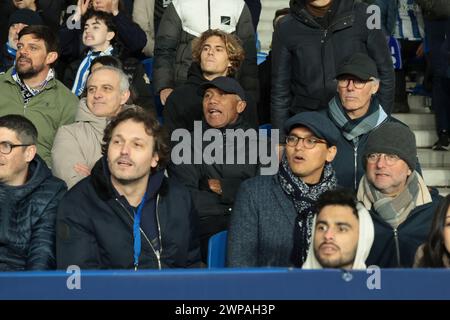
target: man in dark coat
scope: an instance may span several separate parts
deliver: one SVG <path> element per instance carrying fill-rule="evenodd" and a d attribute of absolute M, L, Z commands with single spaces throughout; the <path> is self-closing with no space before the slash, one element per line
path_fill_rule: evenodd
<path fill-rule="evenodd" d="M 400 123 L 389 122 L 384 124 L 370 133 L 363 154 L 366 172 L 359 185 L 357 197 L 370 212 L 374 223 L 375 231 L 375 236 L 373 245 L 367 261 L 367 265 L 376 265 L 382 268 L 397 267 L 412 267 L 417 249 L 426 239 L 430 229 L 433 215 L 441 197 L 434 190 L 430 192 L 423 179 L 415 170 L 417 158 L 417 151 L 414 133 L 406 126 Z"/>
<path fill-rule="evenodd" d="M 72 188 L 62 200 L 57 216 L 57 256 L 58 268 L 66 268 L 71 265 L 77 265 L 81 268 L 92 269 L 184 268 L 198 264 L 200 260 L 200 253 L 196 230 L 197 217 L 194 211 L 189 192 L 180 184 L 164 176 L 163 168 L 168 159 L 168 147 L 165 141 L 163 131 L 155 117 L 141 108 L 137 107 L 127 109 L 114 118 L 105 129 L 103 151 L 104 156 L 96 163 L 90 176 L 81 181 Z"/>
<path fill-rule="evenodd" d="M 356 52 L 366 53 L 375 61 L 381 82 L 380 90 L 378 94 L 381 104 L 389 115 L 393 103 L 394 93 L 394 72 L 391 57 L 384 33 L 370 24 L 371 18 L 367 12 L 367 5 L 354 0 L 293 0 L 290 5 L 291 13 L 280 20 L 274 33 L 272 45 L 272 103 L 271 118 L 274 128 L 282 128 L 283 124 L 291 115 L 307 110 L 313 110 L 326 109 L 329 102 L 336 92 L 336 85 L 335 80 L 336 68 L 352 54 Z M 284 142 L 284 136 L 280 134 L 280 143 Z"/>
<path fill-rule="evenodd" d="M 214 234 L 227 229 L 236 193 L 241 182 L 256 175 L 259 169 L 258 160 L 256 156 L 257 152 L 258 139 L 256 130 L 247 130 L 251 128 L 241 115 L 246 107 L 246 96 L 243 89 L 236 80 L 226 77 L 218 77 L 210 82 L 204 83 L 200 88 L 200 95 L 203 91 L 203 107 L 204 121 L 198 121 L 189 136 L 191 156 L 181 163 L 170 166 L 169 174 L 175 177 L 189 189 L 192 195 L 194 204 L 199 214 L 200 220 L 200 236 L 203 260 L 206 262 L 209 238 Z M 213 161 L 203 158 L 217 142 L 222 153 L 220 157 L 213 156 Z M 214 134 L 214 142 L 203 142 L 200 148 L 196 148 L 196 142 L 199 133 L 202 137 L 208 134 Z M 172 161 L 174 161 L 178 144 L 172 150 Z M 245 142 L 246 133 L 255 133 L 249 140 Z M 197 156 L 202 159 L 201 163 L 195 162 Z M 243 162 L 237 161 L 241 155 Z M 254 161 L 250 160 L 254 154 Z"/>
<path fill-rule="evenodd" d="M 332 164 L 335 170 L 339 185 L 345 187 L 357 190 L 360 180 L 364 174 L 362 155 L 369 134 L 378 127 L 384 123 L 393 121 L 400 122 L 390 116 L 385 112 L 376 95 L 380 86 L 380 81 L 375 62 L 368 55 L 361 53 L 355 53 L 338 67 L 336 76 L 337 82 L 337 92 L 335 96 L 329 103 L 328 109 L 321 112 L 327 115 L 341 133 L 337 145 L 339 152 L 336 156 Z"/>
<path fill-rule="evenodd" d="M 34 125 L 27 119 L 19 115 L 7 115 L 0 118 L 0 249 L 0 271 L 47 270 L 56 268 L 55 249 L 56 217 L 57 208 L 62 197 L 67 188 L 63 181 L 53 176 L 45 163 L 36 153 L 37 131 Z"/>
<path fill-rule="evenodd" d="M 321 194 L 336 187 L 336 179 L 334 171 L 330 163 L 334 158 L 337 152 L 336 143 L 340 133 L 325 116 L 317 112 L 304 112 L 291 117 L 284 126 L 286 137 L 286 149 L 277 174 L 273 175 L 262 175 L 244 181 L 241 185 L 236 198 L 228 234 L 228 254 L 227 259 L 229 267 L 244 267 L 271 266 L 286 267 L 295 266 L 300 267 L 306 259 L 310 243 L 314 216 L 316 212 L 315 205 L 318 198 Z"/>
<path fill-rule="evenodd" d="M 177 128 L 182 128 L 192 131 L 194 127 L 194 121 L 201 120 L 203 115 L 202 104 L 203 97 L 199 94 L 199 90 L 200 85 L 207 81 L 210 81 L 220 76 L 226 76 L 233 77 L 237 74 L 244 59 L 245 54 L 239 40 L 236 36 L 220 30 L 209 30 L 202 33 L 200 37 L 194 40 L 192 46 L 192 57 L 194 61 L 189 69 L 187 82 L 174 90 L 168 98 L 164 110 L 164 124 L 170 134 Z M 247 106 L 243 112 L 243 116 L 252 127 L 258 127 L 257 111 L 255 101 L 246 93 Z"/>

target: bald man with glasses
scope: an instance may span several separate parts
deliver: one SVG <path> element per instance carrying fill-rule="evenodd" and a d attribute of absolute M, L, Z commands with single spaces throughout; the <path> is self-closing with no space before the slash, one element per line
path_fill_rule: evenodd
<path fill-rule="evenodd" d="M 46 270 L 56 268 L 55 248 L 56 228 L 55 229 L 57 207 L 66 189 L 65 183 L 61 180 L 52 176 L 51 172 L 44 161 L 36 152 L 37 130 L 31 121 L 20 115 L 7 115 L 0 118 L 0 204 L 0 271 Z"/>
<path fill-rule="evenodd" d="M 228 239 L 228 266 L 233 267 L 300 267 L 306 258 L 311 239 L 316 201 L 321 194 L 336 187 L 336 177 L 331 164 L 337 152 L 336 143 L 340 133 L 327 117 L 317 112 L 302 112 L 287 120 L 284 127 L 285 140 L 286 144 L 284 154 L 277 174 L 269 176 L 259 176 L 245 180 L 238 191 L 231 217 Z"/>

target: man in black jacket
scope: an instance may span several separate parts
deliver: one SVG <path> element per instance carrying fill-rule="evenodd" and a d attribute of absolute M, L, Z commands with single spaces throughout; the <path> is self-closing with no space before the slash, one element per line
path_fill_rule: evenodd
<path fill-rule="evenodd" d="M 291 13 L 280 20 L 273 36 L 272 49 L 272 100 L 271 118 L 274 128 L 282 128 L 284 122 L 292 115 L 302 111 L 326 109 L 329 101 L 336 92 L 336 83 L 334 77 L 338 66 L 353 53 L 360 52 L 368 54 L 376 63 L 381 84 L 379 93 L 380 103 L 389 115 L 392 106 L 394 95 L 394 71 L 385 36 L 381 29 L 372 28 L 370 16 L 367 12 L 367 5 L 354 0 L 293 0 L 290 4 Z M 284 135 L 280 134 L 280 141 L 284 141 Z"/>
<path fill-rule="evenodd" d="M 105 130 L 103 150 L 104 155 L 95 165 L 90 176 L 76 184 L 63 200 L 58 212 L 57 225 L 57 256 L 58 268 L 66 268 L 70 265 L 77 265 L 82 268 L 96 269 L 181 268 L 192 266 L 200 262 L 200 254 L 196 232 L 197 218 L 193 208 L 189 192 L 182 186 L 164 176 L 164 171 L 160 170 L 168 160 L 169 153 L 163 130 L 153 115 L 138 107 L 125 110 L 112 120 Z"/>
<path fill-rule="evenodd" d="M 178 154 L 179 145 L 174 146 L 172 153 L 172 161 L 176 164 L 169 167 L 169 174 L 188 187 L 192 195 L 194 204 L 200 216 L 200 236 L 203 260 L 206 262 L 209 238 L 214 234 L 227 229 L 236 193 L 242 181 L 258 174 L 258 159 L 256 159 L 258 140 L 256 133 L 250 140 L 245 142 L 246 130 L 251 128 L 241 115 L 246 107 L 246 97 L 243 89 L 236 80 L 226 77 L 218 77 L 210 82 L 204 83 L 200 88 L 200 93 L 203 93 L 203 107 L 204 121 L 195 123 L 194 131 L 189 134 L 189 150 L 191 157 L 179 161 L 175 158 Z M 198 133 L 203 137 L 214 135 L 214 142 L 198 143 L 202 146 L 197 147 Z M 217 152 L 211 153 L 211 159 L 208 159 L 209 153 L 214 146 L 218 146 Z M 255 162 L 250 160 L 251 155 L 255 155 Z M 194 159 L 201 158 L 200 163 Z M 184 144 L 184 138 L 179 144 Z M 249 134 L 257 131 L 248 131 Z M 243 161 L 239 162 L 239 156 Z M 186 134 L 188 130 L 183 130 Z M 178 135 L 179 131 L 174 132 Z"/>
<path fill-rule="evenodd" d="M 7 115 L 0 118 L 0 256 L 0 271 L 46 270 L 56 268 L 55 249 L 56 214 L 58 205 L 66 189 L 65 183 L 60 179 L 53 177 L 45 163 L 36 153 L 37 131 L 32 122 L 20 115 Z"/>
<path fill-rule="evenodd" d="M 395 267 L 412 267 L 417 248 L 425 241 L 430 229 L 433 215 L 440 199 L 435 190 L 429 190 L 420 174 L 415 171 L 417 159 L 417 151 L 414 133 L 406 126 L 400 123 L 389 122 L 384 124 L 370 133 L 363 154 L 366 172 L 359 185 L 357 197 L 370 212 L 374 223 L 375 231 L 375 236 L 373 245 L 367 261 L 367 265 L 374 264 L 382 268 Z"/>
<path fill-rule="evenodd" d="M 204 31 L 200 37 L 193 40 L 192 47 L 192 56 L 193 62 L 188 72 L 188 79 L 184 84 L 174 89 L 174 90 L 168 98 L 164 111 L 164 124 L 170 134 L 177 128 L 182 128 L 192 131 L 194 127 L 194 121 L 202 119 L 202 103 L 203 97 L 198 92 L 200 85 L 207 81 L 210 81 L 220 76 L 234 77 L 238 72 L 241 65 L 244 59 L 245 54 L 238 38 L 231 34 L 217 29 Z M 243 116 L 252 127 L 257 127 L 257 112 L 255 102 L 247 95 L 247 106 L 243 112 Z"/>

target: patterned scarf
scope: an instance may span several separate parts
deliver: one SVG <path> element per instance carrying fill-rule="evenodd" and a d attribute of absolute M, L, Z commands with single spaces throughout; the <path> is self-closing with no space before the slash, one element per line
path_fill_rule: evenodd
<path fill-rule="evenodd" d="M 99 56 L 112 55 L 113 47 L 109 46 L 107 49 L 101 52 L 94 52 L 90 50 L 79 66 L 72 90 L 75 95 L 79 96 L 83 93 L 89 73 L 90 67 L 93 60 Z"/>
<path fill-rule="evenodd" d="M 371 131 L 385 121 L 388 116 L 380 105 L 375 97 L 373 97 L 368 112 L 364 117 L 363 121 L 358 121 L 352 120 L 347 116 L 346 112 L 341 103 L 339 96 L 337 95 L 329 102 L 329 114 L 332 120 L 341 130 L 343 135 L 347 140 L 352 141 L 356 144 L 359 139 L 358 137 Z"/>
<path fill-rule="evenodd" d="M 337 182 L 335 173 L 330 163 L 326 163 L 324 169 L 322 177 L 319 183 L 310 186 L 305 183 L 293 173 L 289 166 L 286 156 L 284 155 L 279 168 L 278 177 L 283 190 L 292 200 L 297 213 L 294 230 L 294 245 L 291 260 L 296 267 L 301 267 L 306 258 L 310 244 L 313 225 L 313 219 L 316 212 L 315 205 L 320 195 L 326 191 L 336 188 Z"/>
<path fill-rule="evenodd" d="M 28 104 L 29 100 L 33 97 L 39 94 L 47 84 L 48 82 L 54 78 L 54 73 L 53 69 L 50 69 L 45 80 L 37 87 L 39 88 L 32 88 L 23 82 L 22 81 L 16 71 L 15 66 L 12 72 L 12 77 L 16 83 L 20 86 L 21 92 L 22 97 L 25 105 Z"/>
<path fill-rule="evenodd" d="M 373 207 L 374 211 L 385 221 L 394 228 L 397 228 L 400 224 L 404 222 L 414 208 L 425 203 L 431 202 L 431 196 L 421 176 L 415 171 L 407 178 L 406 185 L 404 190 L 394 198 L 385 195 L 379 191 L 367 180 L 366 175 L 362 178 L 358 192 L 357 198 L 364 203 L 365 207 L 369 209 Z"/>

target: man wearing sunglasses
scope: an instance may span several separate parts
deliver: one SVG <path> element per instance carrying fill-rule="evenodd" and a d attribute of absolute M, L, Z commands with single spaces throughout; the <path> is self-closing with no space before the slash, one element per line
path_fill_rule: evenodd
<path fill-rule="evenodd" d="M 333 162 L 333 166 L 340 186 L 350 188 L 357 190 L 360 179 L 364 174 L 364 170 L 362 166 L 362 151 L 367 141 L 369 133 L 384 123 L 394 121 L 399 122 L 387 114 L 376 95 L 380 86 L 380 82 L 375 61 L 365 54 L 361 53 L 356 53 L 338 67 L 336 76 L 337 86 L 337 92 L 335 96 L 329 103 L 329 109 L 322 111 L 334 124 L 334 126 L 341 132 L 337 145 L 339 152 Z"/>
<path fill-rule="evenodd" d="M 37 130 L 31 121 L 20 115 L 7 115 L 0 118 L 0 249 L 0 271 L 13 271 L 54 269 L 56 265 L 55 254 L 55 229 L 57 207 L 66 189 L 65 183 L 61 180 L 52 176 L 51 172 L 42 158 L 36 154 Z"/>
<path fill-rule="evenodd" d="M 417 156 L 416 143 L 414 134 L 406 125 L 392 122 L 384 124 L 370 134 L 363 152 L 366 174 L 361 180 L 357 194 L 357 199 L 362 202 L 371 215 L 374 223 L 375 231 L 375 239 L 367 261 L 367 265 L 377 265 L 382 268 L 397 267 L 412 267 L 417 247 L 426 240 L 431 225 L 432 217 L 440 198 L 435 190 L 429 190 L 420 174 L 415 171 Z"/>
<path fill-rule="evenodd" d="M 234 206 L 234 212 L 231 216 L 228 239 L 228 266 L 236 267 L 278 266 L 282 267 L 301 266 L 305 260 L 311 239 L 316 201 L 321 194 L 336 187 L 336 179 L 334 171 L 330 164 L 337 152 L 336 143 L 340 133 L 328 118 L 317 112 L 302 112 L 287 120 L 284 126 L 286 138 L 285 153 L 282 158 L 278 173 L 271 176 L 259 176 L 248 179 L 241 184 Z"/>

